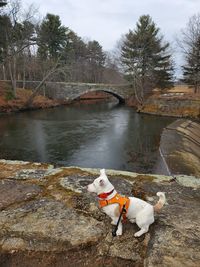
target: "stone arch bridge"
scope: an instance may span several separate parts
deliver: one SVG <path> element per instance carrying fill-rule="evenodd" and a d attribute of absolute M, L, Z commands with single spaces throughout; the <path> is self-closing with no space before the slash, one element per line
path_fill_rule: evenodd
<path fill-rule="evenodd" d="M 50 98 L 55 99 L 63 100 L 72 101 L 78 98 L 82 95 L 90 92 L 101 91 L 107 92 L 115 97 L 120 101 L 118 102 L 125 103 L 133 94 L 133 89 L 131 88 L 127 85 L 121 85 L 103 84 L 81 83 L 75 83 L 55 82 L 45 82 L 41 89 L 41 93 Z M 34 89 L 40 83 L 37 81 L 27 81 L 25 85 L 26 89 Z M 22 86 L 21 81 L 17 81 L 17 86 L 21 87 Z"/>

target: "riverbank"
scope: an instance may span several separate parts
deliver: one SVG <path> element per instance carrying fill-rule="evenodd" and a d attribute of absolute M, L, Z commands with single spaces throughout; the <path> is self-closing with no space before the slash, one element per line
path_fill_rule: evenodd
<path fill-rule="evenodd" d="M 17 88 L 16 95 L 17 93 L 16 98 L 14 98 L 11 90 L 5 86 L 3 86 L 1 82 L 0 85 L 0 113 L 4 113 L 17 112 L 27 110 L 42 109 L 56 107 L 67 103 L 64 101 L 57 100 L 53 100 L 41 95 L 37 95 L 33 100 L 33 101 L 29 107 L 28 108 L 26 104 L 32 93 L 32 91 L 27 89 Z"/>
<path fill-rule="evenodd" d="M 31 104 L 28 108 L 26 104 L 32 93 L 32 90 L 28 89 L 17 88 L 17 92 L 16 93 L 17 95 L 15 99 L 14 98 L 12 92 L 9 88 L 8 83 L 4 82 L 6 83 L 1 82 L 0 85 L 0 113 L 6 113 L 23 111 L 28 110 L 42 109 L 49 108 L 57 107 L 63 105 L 69 104 L 69 101 L 65 100 L 51 99 L 41 94 L 35 96 Z M 83 95 L 73 103 L 76 105 L 80 103 L 89 104 L 94 104 L 99 102 L 108 101 L 112 101 L 114 97 L 108 94 L 109 93 L 99 92 L 92 92 L 85 95 Z"/>
<path fill-rule="evenodd" d="M 145 175 L 135 173 L 107 170 L 109 178 L 119 192 L 123 194 L 138 196 L 153 204 L 157 202 L 156 191 L 166 191 L 167 203 L 160 214 L 156 214 L 156 221 L 150 228 L 149 232 L 140 238 L 135 238 L 134 234 L 137 230 L 136 225 L 128 222 L 124 225 L 124 231 L 123 235 L 112 240 L 111 233 L 112 228 L 108 217 L 99 210 L 95 196 L 87 192 L 86 186 L 94 180 L 99 174 L 99 170 L 93 169 L 82 169 L 73 167 L 65 168 L 56 168 L 52 165 L 26 162 L 0 160 L 0 166 L 1 170 L 0 177 L 0 265 L 12 267 L 18 266 L 23 267 L 30 265 L 34 267 L 67 266 L 102 266 L 102 262 L 108 266 L 160 266 L 183 266 L 194 267 L 199 266 L 200 254 L 199 238 L 200 234 L 199 222 L 200 218 L 200 180 L 194 177 L 177 176 L 175 181 L 171 176 Z"/>
<path fill-rule="evenodd" d="M 194 119 L 200 120 L 200 95 L 198 94 L 193 94 L 192 89 L 185 86 L 178 86 L 180 87 L 175 87 L 169 90 L 166 90 L 164 93 L 160 92 L 156 92 L 145 101 L 143 106 L 138 110 L 143 113 L 164 116 L 193 118 Z"/>
<path fill-rule="evenodd" d="M 119 96 L 115 91 L 114 95 L 112 91 L 113 90 L 112 85 L 92 84 L 70 84 L 66 83 L 66 88 L 64 87 L 65 83 L 60 83 L 48 84 L 48 89 L 46 85 L 41 88 L 40 95 L 36 96 L 32 102 L 31 106 L 27 107 L 26 103 L 32 92 L 31 90 L 37 86 L 39 82 L 37 81 L 27 82 L 25 87 L 29 88 L 25 90 L 19 88 L 17 91 L 17 99 L 13 98 L 10 81 L 0 81 L 0 112 L 13 112 L 25 110 L 54 107 L 71 103 L 75 99 L 76 105 L 78 103 L 92 104 L 103 101 L 108 101 L 115 97 Z M 138 106 L 138 102 L 134 96 L 131 88 L 127 89 L 127 85 L 125 85 L 126 93 L 121 99 L 126 105 L 138 110 L 138 112 L 149 114 L 164 116 L 193 118 L 199 120 L 200 118 L 200 94 L 193 94 L 193 89 L 184 85 L 185 86 L 176 86 L 173 88 L 164 90 L 154 90 L 154 94 L 147 98 L 142 106 Z M 76 98 L 70 100 L 70 94 L 74 93 L 74 90 L 77 91 L 83 90 L 83 94 L 78 94 Z M 115 86 L 120 92 L 124 92 L 124 86 Z M 17 84 L 21 88 L 23 84 L 22 81 L 18 81 Z M 98 91 L 90 91 L 94 87 Z M 111 89 L 111 94 L 105 92 L 109 91 Z M 48 99 L 47 95 L 52 96 Z M 65 91 L 68 90 L 68 93 Z"/>

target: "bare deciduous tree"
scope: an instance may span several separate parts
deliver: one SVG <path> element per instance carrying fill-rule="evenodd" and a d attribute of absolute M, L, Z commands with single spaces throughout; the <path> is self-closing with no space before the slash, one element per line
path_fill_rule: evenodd
<path fill-rule="evenodd" d="M 9 3 L 8 7 L 4 14 L 1 18 L 2 18 L 4 22 L 4 26 L 2 30 L 2 34 L 5 40 L 4 39 L 5 44 L 3 48 L 3 64 L 2 62 L 4 73 L 4 79 L 6 76 L 6 71 L 5 69 L 7 66 L 12 86 L 13 92 L 14 97 L 16 97 L 16 84 L 17 76 L 21 64 L 18 64 L 19 59 L 24 57 L 24 50 L 30 50 L 30 46 L 36 43 L 34 35 L 34 26 L 31 21 L 35 11 L 31 5 L 27 11 L 22 16 L 21 9 L 22 11 L 21 5 L 19 0 L 16 0 Z M 24 63 L 25 66 L 25 60 Z M 25 70 L 22 71 L 25 72 Z"/>

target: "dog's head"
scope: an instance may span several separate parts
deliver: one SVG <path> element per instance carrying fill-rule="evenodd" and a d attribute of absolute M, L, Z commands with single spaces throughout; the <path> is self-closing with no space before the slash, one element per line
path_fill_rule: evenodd
<path fill-rule="evenodd" d="M 89 184 L 87 188 L 88 191 L 90 192 L 99 194 L 104 193 L 111 191 L 114 187 L 113 186 L 108 179 L 105 172 L 105 169 L 101 169 L 100 172 L 100 176 L 93 181 L 93 183 Z"/>

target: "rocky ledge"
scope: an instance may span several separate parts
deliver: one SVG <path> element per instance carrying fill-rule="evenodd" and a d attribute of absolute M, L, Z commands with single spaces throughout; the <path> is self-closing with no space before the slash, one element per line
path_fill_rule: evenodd
<path fill-rule="evenodd" d="M 107 170 L 108 176 L 118 191 L 124 194 L 137 196 L 146 200 L 153 204 L 157 201 L 156 191 L 166 191 L 167 203 L 160 214 L 156 214 L 156 221 L 150 228 L 150 232 L 139 238 L 135 238 L 134 234 L 137 230 L 137 226 L 128 222 L 124 226 L 124 235 L 112 239 L 110 219 L 99 210 L 95 196 L 87 192 L 86 185 L 99 175 L 99 170 L 89 169 L 83 169 L 72 167 L 66 168 L 55 168 L 51 165 L 46 164 L 0 160 L 0 243 L 0 267 L 27 266 L 35 267 L 56 266 L 158 266 L 188 266 L 192 267 L 199 266 L 200 258 L 200 179 L 178 175 L 175 179 L 169 176 L 149 175 L 143 175 L 135 173 Z"/>

